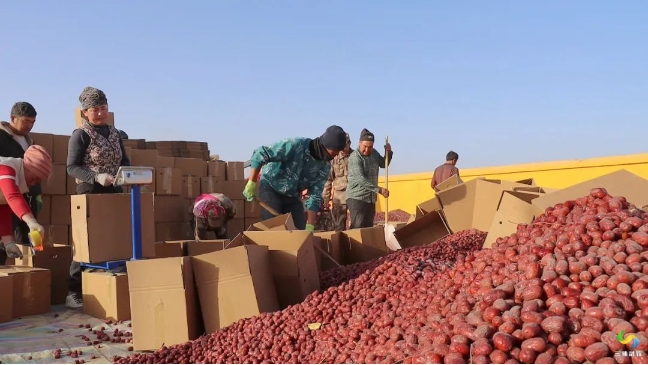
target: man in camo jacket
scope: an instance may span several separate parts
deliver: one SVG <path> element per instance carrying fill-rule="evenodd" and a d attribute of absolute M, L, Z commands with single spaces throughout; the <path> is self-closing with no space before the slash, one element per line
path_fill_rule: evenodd
<path fill-rule="evenodd" d="M 349 134 L 347 132 L 346 137 L 346 148 L 338 154 L 331 162 L 331 172 L 329 178 L 324 187 L 323 198 L 326 207 L 331 207 L 331 213 L 333 221 L 333 229 L 336 231 L 342 231 L 347 229 L 347 216 L 346 191 L 348 180 L 348 162 L 349 156 L 352 152 Z"/>

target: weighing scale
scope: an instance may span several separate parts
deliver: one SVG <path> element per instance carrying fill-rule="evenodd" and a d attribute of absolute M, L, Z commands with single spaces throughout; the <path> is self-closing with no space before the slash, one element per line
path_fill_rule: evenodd
<path fill-rule="evenodd" d="M 132 240 L 132 256 L 131 261 L 143 259 L 142 247 L 141 224 L 141 185 L 150 185 L 153 181 L 153 176 L 154 168 L 150 167 L 132 166 L 121 166 L 116 175 L 114 185 L 119 186 L 131 186 L 131 218 Z M 118 267 L 125 266 L 125 260 L 120 260 L 116 261 L 111 261 L 100 263 L 79 263 L 83 267 L 106 270 L 111 270 Z"/>

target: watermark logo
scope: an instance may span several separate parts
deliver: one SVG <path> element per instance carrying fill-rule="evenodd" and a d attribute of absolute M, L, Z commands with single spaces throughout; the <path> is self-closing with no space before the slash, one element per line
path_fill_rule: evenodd
<path fill-rule="evenodd" d="M 620 343 L 626 345 L 630 344 L 630 350 L 632 351 L 636 349 L 639 345 L 640 341 L 635 335 L 631 333 L 626 335 L 625 331 L 621 331 L 617 334 L 616 338 Z"/>

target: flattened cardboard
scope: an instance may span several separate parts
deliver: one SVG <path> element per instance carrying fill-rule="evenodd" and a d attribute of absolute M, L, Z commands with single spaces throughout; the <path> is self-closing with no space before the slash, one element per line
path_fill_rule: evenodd
<path fill-rule="evenodd" d="M 443 213 L 450 230 L 455 233 L 463 230 L 474 229 L 485 231 L 489 229 L 498 206 L 502 191 L 506 190 L 503 185 L 496 181 L 481 179 L 475 179 L 437 193 L 437 196 L 443 207 Z"/>
<path fill-rule="evenodd" d="M 82 271 L 82 289 L 84 305 L 83 310 L 84 313 L 96 318 L 107 320 L 119 321 L 131 319 L 131 312 L 129 295 L 128 278 L 127 273 L 121 273 Z"/>
<path fill-rule="evenodd" d="M 273 312 L 279 310 L 279 306 L 271 270 L 268 246 L 245 245 L 224 250 L 191 257 L 192 265 L 206 334 L 213 333 L 243 318 L 252 317 L 264 312 Z"/>
<path fill-rule="evenodd" d="M 290 213 L 288 213 L 267 220 L 261 221 L 250 226 L 246 231 L 277 231 L 296 230 L 296 227 Z"/>
<path fill-rule="evenodd" d="M 487 248 L 492 247 L 492 244 L 496 242 L 497 238 L 508 236 L 516 232 L 518 224 L 527 224 L 532 222 L 535 216 L 531 201 L 539 196 L 539 194 L 519 191 L 503 191 L 497 211 L 494 217 L 483 247 Z"/>
<path fill-rule="evenodd" d="M 50 311 L 51 293 L 51 274 L 49 270 L 40 268 L 35 268 L 24 266 L 0 266 L 0 275 L 8 275 L 13 276 L 13 291 L 10 296 L 6 293 L 3 294 L 12 298 L 12 317 L 16 318 L 47 313 Z"/>
<path fill-rule="evenodd" d="M 131 317 L 133 332 L 133 345 L 135 350 L 155 350 L 164 345 L 169 346 L 186 342 L 198 338 L 202 332 L 202 322 L 191 262 L 190 258 L 186 257 L 132 261 L 127 261 L 127 267 L 129 278 L 128 286 L 130 297 Z"/>
<path fill-rule="evenodd" d="M 343 231 L 342 242 L 342 249 L 345 260 L 345 264 L 350 264 L 370 261 L 385 256 L 391 252 L 387 246 L 385 240 L 384 228 L 381 226 L 366 228 L 354 229 Z"/>
<path fill-rule="evenodd" d="M 267 246 L 269 250 L 270 265 L 277 292 L 280 308 L 285 308 L 290 305 L 302 302 L 309 294 L 320 289 L 319 276 L 317 268 L 313 236 L 309 231 L 294 230 L 296 231 L 247 231 L 236 237 L 230 244 L 234 247 L 245 245 L 254 245 Z"/>
<path fill-rule="evenodd" d="M 13 310 L 13 306 L 14 278 L 12 275 L 0 274 L 0 293 L 6 293 L 6 295 L 0 295 L 0 323 L 8 322 L 12 320 Z"/>
<path fill-rule="evenodd" d="M 645 179 L 624 169 L 620 170 L 559 190 L 542 195 L 532 201 L 537 216 L 542 214 L 547 208 L 569 200 L 574 200 L 589 195 L 590 190 L 594 188 L 604 188 L 613 196 L 624 196 L 628 202 L 634 204 L 638 207 L 648 205 L 648 180 Z"/>
<path fill-rule="evenodd" d="M 442 211 L 438 210 L 435 210 L 426 214 L 422 217 L 396 230 L 394 234 L 399 243 L 402 248 L 420 246 L 429 244 L 450 234 L 450 230 L 444 219 Z"/>

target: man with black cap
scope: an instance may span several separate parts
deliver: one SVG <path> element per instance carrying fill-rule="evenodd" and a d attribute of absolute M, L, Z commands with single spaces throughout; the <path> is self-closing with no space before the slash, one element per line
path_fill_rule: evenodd
<path fill-rule="evenodd" d="M 309 138 L 293 138 L 280 141 L 271 146 L 262 146 L 255 150 L 251 158 L 251 170 L 248 182 L 243 192 L 244 197 L 249 201 L 253 201 L 257 196 L 257 181 L 262 168 L 262 173 L 259 182 L 258 199 L 277 213 L 282 214 L 291 213 L 296 229 L 313 231 L 317 222 L 317 214 L 322 204 L 322 195 L 324 186 L 330 174 L 331 167 L 330 162 L 346 145 L 346 134 L 341 127 L 334 125 L 328 128 L 322 136 L 313 139 Z M 261 214 L 264 220 L 272 218 L 273 214 L 262 207 Z M 305 204 L 301 200 L 302 192 L 307 188 L 309 197 Z M 307 219 L 304 213 L 304 205 L 307 210 Z"/>
<path fill-rule="evenodd" d="M 33 105 L 27 102 L 16 102 L 11 109 L 10 122 L 0 122 L 0 157 L 23 158 L 26 149 L 34 143 L 29 134 L 35 124 L 37 113 Z M 29 204 L 33 214 L 36 218 L 38 212 L 42 207 L 42 191 L 40 183 L 30 187 L 28 193 L 24 194 L 25 199 Z M 28 237 L 29 229 L 25 223 L 20 218 L 13 215 L 13 224 L 17 243 L 25 245 L 29 244 Z M 5 265 L 7 256 L 5 250 L 0 250 L 0 265 Z"/>
<path fill-rule="evenodd" d="M 373 148 L 375 136 L 368 129 L 363 129 L 360 136 L 360 140 L 358 148 L 349 155 L 348 170 L 348 183 L 346 195 L 346 201 L 351 217 L 351 229 L 372 227 L 374 222 L 375 206 L 378 193 L 386 198 L 389 197 L 389 190 L 378 186 L 379 168 L 385 168 L 385 158 Z M 390 144 L 386 144 L 385 149 L 389 155 L 389 163 L 391 164 L 393 154 Z"/>

